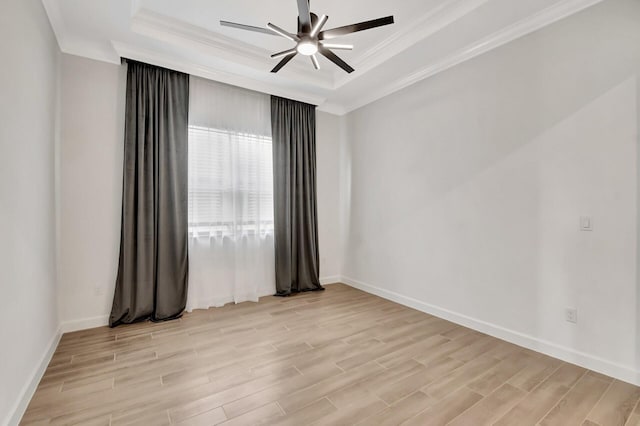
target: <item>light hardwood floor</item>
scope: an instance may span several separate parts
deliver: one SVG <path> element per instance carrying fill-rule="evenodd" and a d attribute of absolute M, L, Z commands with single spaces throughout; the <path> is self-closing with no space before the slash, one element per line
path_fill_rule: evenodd
<path fill-rule="evenodd" d="M 480 425 L 487 424 L 510 425 L 548 424 L 567 425 L 640 425 L 639 388 L 516 346 L 340 284 L 328 286 L 325 292 L 304 294 L 288 298 L 265 297 L 258 304 L 246 303 L 190 313 L 179 320 L 165 323 L 143 323 L 111 329 L 104 327 L 64 335 L 23 419 L 23 424 L 144 425 L 255 425 L 357 424 L 364 425 Z"/>

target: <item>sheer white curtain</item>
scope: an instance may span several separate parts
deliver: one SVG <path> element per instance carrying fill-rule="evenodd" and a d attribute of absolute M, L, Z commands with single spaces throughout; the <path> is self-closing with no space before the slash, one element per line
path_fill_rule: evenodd
<path fill-rule="evenodd" d="M 187 304 L 188 311 L 222 305 L 229 302 L 257 301 L 258 297 L 275 293 L 273 226 L 273 180 L 270 112 L 270 96 L 191 76 L 190 85 L 189 134 L 189 282 Z"/>

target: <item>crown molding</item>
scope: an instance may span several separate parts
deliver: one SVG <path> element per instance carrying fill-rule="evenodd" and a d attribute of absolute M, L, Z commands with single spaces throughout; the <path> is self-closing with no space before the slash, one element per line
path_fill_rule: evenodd
<path fill-rule="evenodd" d="M 42 0 L 43 6 L 48 17 L 52 28 L 57 40 L 60 50 L 64 52 L 67 45 L 68 36 L 67 36 L 63 18 L 59 8 L 58 1 L 54 0 Z"/>
<path fill-rule="evenodd" d="M 567 17 L 599 3 L 604 0 L 565 0 L 504 28 L 463 48 L 435 63 L 429 65 L 403 78 L 381 87 L 366 96 L 360 98 L 355 102 L 345 107 L 347 113 L 357 109 L 409 86 L 497 48 Z"/>
<path fill-rule="evenodd" d="M 108 63 L 118 65 L 121 63 L 121 58 L 113 48 L 111 44 L 100 46 L 93 44 L 89 44 L 77 42 L 71 38 L 66 44 L 65 48 L 61 48 L 62 53 L 83 57 L 94 60 Z"/>
<path fill-rule="evenodd" d="M 266 50 L 200 27 L 142 8 L 131 19 L 131 29 L 136 33 L 180 47 L 191 50 L 200 51 L 214 57 L 258 69 L 267 71 L 273 67 L 274 63 L 270 56 L 271 52 Z M 333 73 L 327 72 L 310 72 L 311 68 L 300 63 L 293 62 L 288 65 L 287 80 L 311 85 L 318 89 L 330 90 L 334 87 Z"/>
<path fill-rule="evenodd" d="M 112 42 L 113 47 L 119 56 L 171 69 L 192 75 L 264 93 L 287 98 L 315 105 L 319 105 L 323 104 L 326 98 L 321 96 L 317 96 L 304 91 L 280 87 L 270 82 L 250 78 L 244 75 L 223 71 L 193 63 L 187 62 L 182 59 L 174 58 L 169 57 L 165 54 L 146 49 L 142 49 L 125 43 Z"/>
<path fill-rule="evenodd" d="M 354 80 L 424 39 L 429 37 L 488 2 L 490 0 L 445 0 L 435 8 L 414 20 L 409 24 L 356 57 L 351 61 L 356 70 L 353 74 L 340 75 L 336 79 L 335 90 Z"/>
<path fill-rule="evenodd" d="M 318 105 L 317 110 L 323 112 L 329 113 L 335 115 L 341 116 L 346 114 L 347 110 L 342 106 L 341 105 L 329 102 L 325 102 L 323 103 Z"/>
<path fill-rule="evenodd" d="M 117 64 L 121 61 L 116 55 L 114 51 L 110 50 L 109 46 L 100 47 L 94 44 L 75 39 L 69 35 L 59 8 L 59 2 L 55 0 L 41 0 L 56 38 L 61 52 L 72 55 L 84 57 L 94 60 Z"/>

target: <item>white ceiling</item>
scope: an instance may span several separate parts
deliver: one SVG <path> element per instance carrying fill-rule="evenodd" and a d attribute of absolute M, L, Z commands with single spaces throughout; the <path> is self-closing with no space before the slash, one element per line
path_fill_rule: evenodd
<path fill-rule="evenodd" d="M 293 43 L 283 38 L 219 26 L 220 19 L 257 26 L 270 22 L 296 33 L 297 4 L 293 0 L 42 0 L 63 52 L 114 63 L 124 57 L 163 66 L 208 78 L 318 105 L 321 110 L 343 114 L 543 27 L 601 1 L 597 0 L 405 0 L 392 2 L 383 0 L 311 0 L 311 11 L 330 16 L 326 29 L 394 14 L 396 24 L 349 35 L 334 41 L 355 44 L 354 51 L 335 51 L 357 70 L 349 75 L 321 56 L 321 71 L 314 70 L 309 58 L 299 55 L 277 74 L 269 73 L 278 60 L 269 58 L 269 54 L 293 47 Z"/>

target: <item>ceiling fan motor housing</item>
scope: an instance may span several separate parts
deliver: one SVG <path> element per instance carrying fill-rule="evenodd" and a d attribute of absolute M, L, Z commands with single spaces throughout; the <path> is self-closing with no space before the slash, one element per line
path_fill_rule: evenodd
<path fill-rule="evenodd" d="M 308 56 L 313 55 L 318 52 L 318 37 L 310 37 L 311 30 L 316 24 L 319 18 L 316 14 L 310 12 L 311 22 L 311 26 L 308 28 L 302 24 L 299 18 L 297 19 L 298 23 L 298 36 L 300 40 L 297 44 L 296 48 L 297 52 L 303 55 Z"/>

